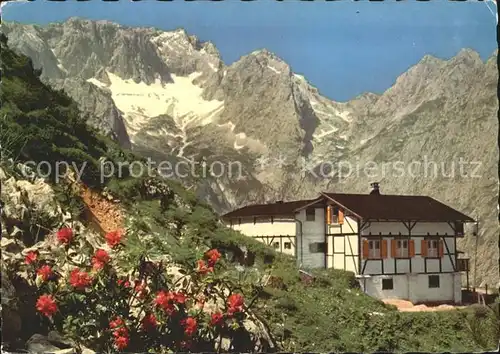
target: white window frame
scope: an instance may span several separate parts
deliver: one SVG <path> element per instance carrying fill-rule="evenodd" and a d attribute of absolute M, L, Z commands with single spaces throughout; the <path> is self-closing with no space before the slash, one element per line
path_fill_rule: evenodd
<path fill-rule="evenodd" d="M 292 249 L 292 247 L 291 242 L 284 242 L 284 249 Z"/>
<path fill-rule="evenodd" d="M 427 258 L 439 258 L 439 240 L 435 239 L 428 239 L 427 241 L 426 239 L 427 245 Z"/>
<path fill-rule="evenodd" d="M 381 240 L 369 240 L 368 243 L 368 250 L 369 250 L 368 254 L 368 258 L 373 259 L 380 259 L 381 257 Z"/>
<path fill-rule="evenodd" d="M 396 242 L 396 257 L 399 258 L 408 258 L 409 256 L 409 240 L 407 239 L 397 239 Z"/>

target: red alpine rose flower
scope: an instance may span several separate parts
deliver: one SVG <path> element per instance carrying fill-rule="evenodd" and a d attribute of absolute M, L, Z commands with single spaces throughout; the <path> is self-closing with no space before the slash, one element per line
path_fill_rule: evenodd
<path fill-rule="evenodd" d="M 114 343 L 118 350 L 122 350 L 128 346 L 129 342 L 129 333 L 127 328 L 122 318 L 116 316 L 115 319 L 109 322 L 109 326 L 113 331 Z"/>
<path fill-rule="evenodd" d="M 217 262 L 220 259 L 221 255 L 217 249 L 210 249 L 206 254 L 207 259 L 208 257 L 208 263 L 210 267 L 213 267 Z"/>
<path fill-rule="evenodd" d="M 155 329 L 157 325 L 157 320 L 154 314 L 147 314 L 142 320 L 142 327 L 145 331 L 149 331 Z"/>
<path fill-rule="evenodd" d="M 112 335 L 116 338 L 121 337 L 128 337 L 128 331 L 122 318 L 118 317 L 117 316 L 114 320 L 110 321 L 109 326 L 110 328 L 114 330 Z"/>
<path fill-rule="evenodd" d="M 34 251 L 31 251 L 27 253 L 25 257 L 25 263 L 27 264 L 31 264 L 37 260 L 38 254 L 38 253 Z"/>
<path fill-rule="evenodd" d="M 175 308 L 172 302 L 173 299 L 171 293 L 166 293 L 165 291 L 161 291 L 157 293 L 157 294 L 154 301 L 155 301 L 156 306 L 157 306 L 164 310 L 168 315 L 172 315 L 175 311 Z"/>
<path fill-rule="evenodd" d="M 163 291 L 159 291 L 156 296 L 154 301 L 156 306 L 164 308 L 164 307 L 168 305 L 169 301 L 168 296 L 167 298 L 167 293 Z"/>
<path fill-rule="evenodd" d="M 96 270 L 99 270 L 103 268 L 105 264 L 107 264 L 110 260 L 110 258 L 109 253 L 102 249 L 97 249 L 92 259 L 93 268 Z"/>
<path fill-rule="evenodd" d="M 229 315 L 233 315 L 234 313 L 241 312 L 243 309 L 244 299 L 242 295 L 238 294 L 234 293 L 236 294 L 231 294 L 228 298 L 227 303 L 229 308 L 228 309 L 228 313 Z"/>
<path fill-rule="evenodd" d="M 185 303 L 186 298 L 184 294 L 180 293 L 167 292 L 163 291 L 159 291 L 156 296 L 154 301 L 156 306 L 161 308 L 169 315 L 175 314 L 175 309 L 174 302 L 180 304 Z"/>
<path fill-rule="evenodd" d="M 81 271 L 77 268 L 76 268 L 70 273 L 70 277 L 69 281 L 72 286 L 77 289 L 81 290 L 91 285 L 92 281 L 91 277 L 89 276 L 87 272 L 83 271 Z"/>
<path fill-rule="evenodd" d="M 112 329 L 114 329 L 124 325 L 124 324 L 123 320 L 119 317 L 116 317 L 114 320 L 110 321 L 109 326 Z"/>
<path fill-rule="evenodd" d="M 203 260 L 198 260 L 197 263 L 198 267 L 197 270 L 200 274 L 204 274 L 203 275 L 213 271 L 213 267 L 207 267 L 207 265 L 205 261 Z"/>
<path fill-rule="evenodd" d="M 173 293 L 174 299 L 174 301 L 180 304 L 184 304 L 186 300 L 186 298 L 185 294 L 177 292 L 175 293 Z"/>
<path fill-rule="evenodd" d="M 129 338 L 126 336 L 118 336 L 117 338 L 116 336 L 114 342 L 116 347 L 118 350 L 122 350 L 126 348 L 128 346 L 129 342 Z"/>
<path fill-rule="evenodd" d="M 56 235 L 59 242 L 65 244 L 69 244 L 73 238 L 73 231 L 72 229 L 68 227 L 64 227 L 59 230 Z"/>
<path fill-rule="evenodd" d="M 197 323 L 196 319 L 192 317 L 188 317 L 188 318 L 182 321 L 182 323 L 184 326 L 184 331 L 186 335 L 191 336 L 196 333 L 197 327 Z"/>
<path fill-rule="evenodd" d="M 120 244 L 122 236 L 120 232 L 121 231 L 111 231 L 113 232 L 108 232 L 105 236 L 107 243 L 111 248 L 113 248 Z"/>
<path fill-rule="evenodd" d="M 217 326 L 221 324 L 222 324 L 224 317 L 222 313 L 220 312 L 215 312 L 217 313 L 213 313 L 211 316 L 210 324 L 213 326 Z"/>
<path fill-rule="evenodd" d="M 58 308 L 54 298 L 50 295 L 45 294 L 40 296 L 37 300 L 36 305 L 36 309 L 40 312 L 47 317 L 51 318 L 54 313 L 57 312 Z"/>
<path fill-rule="evenodd" d="M 38 269 L 37 273 L 43 280 L 44 281 L 48 281 L 51 277 L 53 274 L 52 268 L 48 265 L 44 265 Z"/>

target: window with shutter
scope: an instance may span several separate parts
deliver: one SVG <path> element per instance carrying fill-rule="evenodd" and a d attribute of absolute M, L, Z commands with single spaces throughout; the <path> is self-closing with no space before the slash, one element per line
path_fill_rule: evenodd
<path fill-rule="evenodd" d="M 426 257 L 431 258 L 438 258 L 439 256 L 439 240 L 434 239 L 430 239 L 426 241 L 427 254 Z"/>
<path fill-rule="evenodd" d="M 387 254 L 387 248 L 388 250 L 387 244 L 387 240 L 382 240 L 381 243 L 381 257 L 382 259 L 386 259 L 388 255 Z"/>
<path fill-rule="evenodd" d="M 396 258 L 408 258 L 409 256 L 409 240 L 397 240 L 396 243 Z"/>
<path fill-rule="evenodd" d="M 409 240 L 409 256 L 410 258 L 415 257 L 415 241 L 413 240 Z"/>
<path fill-rule="evenodd" d="M 441 259 L 443 257 L 444 253 L 444 244 L 443 240 L 439 240 L 438 249 L 438 255 Z"/>
<path fill-rule="evenodd" d="M 427 257 L 427 240 L 423 239 L 422 241 L 421 239 L 421 256 L 423 257 Z"/>
<path fill-rule="evenodd" d="M 342 210 L 338 210 L 338 222 L 339 224 L 343 224 L 344 222 L 344 214 Z"/>
<path fill-rule="evenodd" d="M 380 240 L 371 240 L 367 242 L 369 247 L 368 246 L 369 251 L 368 254 L 368 258 L 375 259 L 380 259 L 381 257 L 381 244 Z"/>
<path fill-rule="evenodd" d="M 362 256 L 363 254 L 363 259 L 368 259 L 369 257 L 369 243 L 367 239 L 363 240 L 363 251 Z"/>
<path fill-rule="evenodd" d="M 334 206 L 332 206 L 331 209 L 331 224 L 338 224 L 339 222 L 339 211 L 338 207 Z"/>

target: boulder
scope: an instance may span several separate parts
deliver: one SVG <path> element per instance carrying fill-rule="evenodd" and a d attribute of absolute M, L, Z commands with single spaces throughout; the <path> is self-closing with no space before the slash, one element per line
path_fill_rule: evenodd
<path fill-rule="evenodd" d="M 16 290 L 7 274 L 3 271 L 5 266 L 2 260 L 2 267 L 1 286 L 0 290 L 1 300 L 2 330 L 2 341 L 9 343 L 15 341 L 19 336 L 21 330 L 22 324 L 19 308 L 18 299 L 16 294 Z"/>
<path fill-rule="evenodd" d="M 77 354 L 76 345 L 74 342 L 63 337 L 59 332 L 55 331 L 50 331 L 46 337 L 40 334 L 35 334 L 26 342 L 26 346 L 29 352 L 43 353 L 66 354 Z M 87 348 L 86 349 L 88 354 L 94 353 Z"/>
<path fill-rule="evenodd" d="M 26 342 L 26 346 L 29 352 L 42 353 L 53 353 L 62 349 L 54 345 L 47 337 L 40 334 L 35 334 Z"/>
<path fill-rule="evenodd" d="M 60 225 L 66 220 L 71 218 L 70 213 L 63 213 L 61 207 L 58 203 L 54 192 L 51 186 L 42 179 L 36 177 L 32 182 L 25 179 L 16 179 L 14 176 L 2 181 L 1 195 L 0 198 L 4 204 L 1 211 L 2 221 L 2 231 L 3 237 L 5 233 L 10 237 L 21 239 L 29 245 L 44 237 L 49 230 Z"/>

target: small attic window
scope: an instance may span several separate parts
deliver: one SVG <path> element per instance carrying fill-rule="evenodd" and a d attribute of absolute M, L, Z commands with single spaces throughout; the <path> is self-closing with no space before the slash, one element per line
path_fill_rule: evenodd
<path fill-rule="evenodd" d="M 315 221 L 315 208 L 309 207 L 311 208 L 306 208 L 306 221 Z"/>
<path fill-rule="evenodd" d="M 454 224 L 455 232 L 457 236 L 463 236 L 464 234 L 464 224 L 461 222 L 455 222 Z"/>

